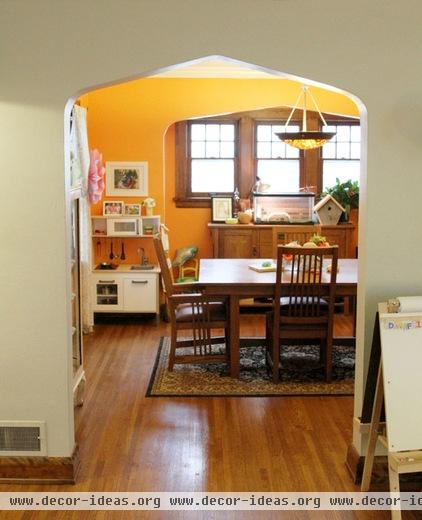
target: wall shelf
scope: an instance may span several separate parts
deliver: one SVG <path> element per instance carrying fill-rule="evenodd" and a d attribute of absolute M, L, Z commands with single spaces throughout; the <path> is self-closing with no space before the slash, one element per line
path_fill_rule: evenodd
<path fill-rule="evenodd" d="M 160 215 L 146 216 L 132 216 L 128 215 L 108 216 L 92 216 L 91 219 L 92 238 L 140 238 L 151 237 L 160 231 L 161 218 Z M 121 229 L 122 227 L 127 229 Z"/>
<path fill-rule="evenodd" d="M 151 238 L 155 235 L 146 234 L 126 235 L 109 235 L 95 234 L 91 234 L 92 238 L 121 238 L 125 239 L 136 238 Z"/>

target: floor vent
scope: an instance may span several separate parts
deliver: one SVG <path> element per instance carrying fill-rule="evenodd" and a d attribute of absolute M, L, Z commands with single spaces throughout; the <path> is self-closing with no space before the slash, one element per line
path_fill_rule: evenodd
<path fill-rule="evenodd" d="M 45 422 L 19 421 L 10 422 L 0 421 L 0 455 L 6 456 L 19 455 L 25 456 L 40 455 L 46 455 L 46 447 Z"/>

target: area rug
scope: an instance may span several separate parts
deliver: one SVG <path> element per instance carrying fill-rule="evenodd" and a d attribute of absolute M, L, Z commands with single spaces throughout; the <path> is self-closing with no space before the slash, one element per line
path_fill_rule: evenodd
<path fill-rule="evenodd" d="M 240 365 L 240 380 L 229 377 L 226 364 L 222 363 L 195 365 L 175 365 L 173 372 L 167 371 L 170 340 L 166 336 L 161 339 L 146 395 L 148 397 L 168 397 L 231 396 L 248 397 L 291 396 L 306 395 L 310 396 L 333 395 L 353 395 L 354 385 L 354 367 L 355 357 L 354 347 L 342 346 L 335 346 L 333 352 L 333 380 L 330 384 L 325 382 L 322 368 L 319 363 L 319 347 L 311 345 L 302 346 L 283 346 L 281 358 L 281 383 L 273 384 L 265 363 L 265 351 L 263 347 L 253 347 L 241 348 Z"/>

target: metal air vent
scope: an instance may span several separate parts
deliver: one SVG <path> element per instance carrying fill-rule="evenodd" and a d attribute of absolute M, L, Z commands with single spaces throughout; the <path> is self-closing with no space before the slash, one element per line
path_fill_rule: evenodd
<path fill-rule="evenodd" d="M 16 421 L 12 422 L 0 421 L 0 454 L 4 456 L 21 455 L 25 456 L 36 455 L 46 455 L 46 445 L 45 422 Z"/>

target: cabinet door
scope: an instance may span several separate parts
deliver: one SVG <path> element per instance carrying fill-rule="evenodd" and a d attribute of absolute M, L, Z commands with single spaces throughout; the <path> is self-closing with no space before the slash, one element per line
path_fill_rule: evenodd
<path fill-rule="evenodd" d="M 71 292 L 72 338 L 73 364 L 73 373 L 76 374 L 82 365 L 82 360 L 83 356 L 82 349 L 81 305 L 80 296 L 81 283 L 80 282 L 80 259 L 79 248 L 80 244 L 79 229 L 79 199 L 74 191 L 71 196 Z"/>
<path fill-rule="evenodd" d="M 258 245 L 256 239 L 256 233 L 254 229 L 247 230 L 223 229 L 220 231 L 219 256 L 221 258 L 247 258 L 258 257 Z"/>
<path fill-rule="evenodd" d="M 111 312 L 121 310 L 123 306 L 122 303 L 121 284 L 120 280 L 116 277 L 105 275 L 93 276 L 93 296 L 94 300 L 93 311 Z"/>
<path fill-rule="evenodd" d="M 330 245 L 337 245 L 339 249 L 338 250 L 339 258 L 349 258 L 348 251 L 348 233 L 351 232 L 347 229 L 338 229 L 322 228 L 322 233 L 326 238 Z"/>
<path fill-rule="evenodd" d="M 129 312 L 146 312 L 157 313 L 158 292 L 158 277 L 154 273 L 153 275 L 145 275 L 125 277 L 123 280 L 123 310 Z"/>
<path fill-rule="evenodd" d="M 277 245 L 284 245 L 289 243 L 295 241 L 302 245 L 309 240 L 315 234 L 320 234 L 320 226 L 312 225 L 309 226 L 305 225 L 291 225 L 289 226 L 278 226 L 273 228 L 273 232 L 274 236 L 273 241 L 274 253 L 274 258 L 278 257 L 277 256 Z"/>
<path fill-rule="evenodd" d="M 72 330 L 72 351 L 73 383 L 74 401 L 76 405 L 83 405 L 83 393 L 85 377 L 83 365 L 83 343 L 82 330 L 81 307 L 80 241 L 80 198 L 82 194 L 80 189 L 74 189 L 70 191 L 71 229 L 71 308 Z"/>
<path fill-rule="evenodd" d="M 258 231 L 259 235 L 259 258 L 272 258 L 273 256 L 272 230 L 273 229 L 261 229 Z"/>

